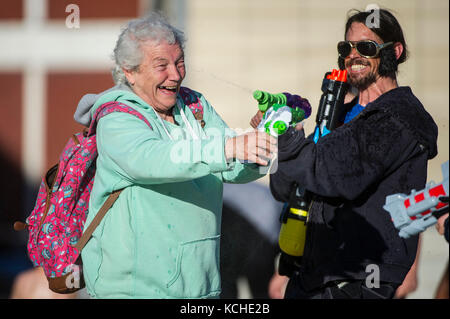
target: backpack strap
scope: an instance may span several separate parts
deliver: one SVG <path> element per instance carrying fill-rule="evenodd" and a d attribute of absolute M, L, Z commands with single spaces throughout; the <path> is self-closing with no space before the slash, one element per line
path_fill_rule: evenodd
<path fill-rule="evenodd" d="M 95 134 L 98 121 L 104 116 L 114 112 L 121 112 L 131 114 L 137 117 L 142 120 L 152 129 L 151 125 L 145 117 L 140 113 L 126 104 L 115 101 L 102 104 L 96 111 L 91 122 L 87 135 L 88 136 Z M 123 189 L 115 191 L 111 193 L 94 218 L 86 230 L 84 230 L 82 235 L 74 247 L 80 252 L 84 247 L 92 235 L 95 230 L 102 220 L 119 196 Z"/>
<path fill-rule="evenodd" d="M 151 125 L 145 117 L 140 113 L 131 107 L 123 103 L 114 101 L 103 104 L 99 107 L 94 114 L 93 118 L 89 127 L 88 136 L 95 134 L 98 121 L 104 116 L 114 112 L 121 112 L 130 114 L 135 116 L 144 121 L 148 125 L 150 129 L 153 129 Z"/>
<path fill-rule="evenodd" d="M 81 237 L 77 243 L 74 247 L 80 252 L 84 247 L 92 235 L 92 234 L 100 223 L 108 211 L 112 206 L 119 196 L 123 189 L 115 191 L 109 196 L 96 215 L 88 227 L 83 233 Z"/>
<path fill-rule="evenodd" d="M 204 110 L 201 101 L 200 97 L 198 93 L 186 87 L 180 87 L 179 92 L 179 94 L 183 101 L 185 105 L 189 107 L 197 121 L 199 121 L 201 125 L 202 129 L 205 125 L 205 121 L 203 119 Z"/>
<path fill-rule="evenodd" d="M 131 107 L 123 103 L 114 101 L 103 104 L 96 111 L 91 122 L 88 132 L 88 137 L 95 133 L 97 124 L 100 118 L 104 116 L 113 112 L 121 112 L 128 113 L 134 115 L 145 122 L 148 126 L 152 129 L 151 125 L 145 117 L 140 113 Z M 179 94 L 182 99 L 184 103 L 192 112 L 197 121 L 200 121 L 201 126 L 204 127 L 205 123 L 203 119 L 204 109 L 200 97 L 198 93 L 186 87 L 180 87 Z"/>

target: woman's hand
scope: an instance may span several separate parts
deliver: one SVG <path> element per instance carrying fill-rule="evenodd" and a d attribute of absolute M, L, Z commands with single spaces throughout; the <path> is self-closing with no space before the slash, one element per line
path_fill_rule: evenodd
<path fill-rule="evenodd" d="M 258 111 L 252 118 L 250 122 L 250 125 L 254 128 L 256 128 L 259 124 L 261 121 L 263 117 L 263 113 L 259 110 Z"/>
<path fill-rule="evenodd" d="M 247 161 L 261 165 L 266 166 L 268 165 L 269 161 L 277 151 L 277 139 L 264 132 L 253 131 L 248 133 L 228 139 L 225 145 L 225 156 L 227 160 L 236 159 L 243 161 Z"/>

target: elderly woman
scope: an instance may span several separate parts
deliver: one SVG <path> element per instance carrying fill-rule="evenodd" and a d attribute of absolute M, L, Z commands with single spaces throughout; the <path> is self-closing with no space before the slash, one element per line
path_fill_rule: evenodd
<path fill-rule="evenodd" d="M 136 110 L 148 120 L 152 128 L 140 119 L 129 114 L 117 112 L 102 117 L 97 126 L 98 155 L 96 176 L 90 200 L 90 209 L 86 223 L 87 227 L 112 191 L 124 189 L 115 203 L 95 231 L 82 252 L 84 275 L 88 293 L 95 298 L 205 298 L 218 297 L 221 290 L 219 270 L 219 249 L 223 182 L 246 183 L 261 177 L 260 165 L 266 166 L 276 148 L 276 140 L 268 135 L 252 132 L 236 137 L 204 97 L 199 93 L 180 86 L 186 74 L 183 47 L 183 33 L 171 26 L 160 15 L 152 14 L 147 17 L 129 22 L 119 37 L 114 52 L 116 68 L 113 73 L 117 86 L 98 95 L 87 95 L 81 100 L 75 117 L 80 123 L 87 124 L 97 108 L 103 104 L 112 101 L 122 102 Z M 204 110 L 196 114 L 186 105 L 192 97 Z"/>

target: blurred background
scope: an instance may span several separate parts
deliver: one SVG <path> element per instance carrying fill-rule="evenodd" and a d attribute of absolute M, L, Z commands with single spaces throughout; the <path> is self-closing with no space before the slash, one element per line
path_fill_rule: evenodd
<path fill-rule="evenodd" d="M 231 127 L 237 129 L 249 129 L 249 120 L 257 112 L 257 105 L 252 96 L 253 90 L 259 89 L 275 93 L 286 91 L 309 99 L 314 111 L 304 128 L 311 133 L 315 125 L 315 113 L 321 92 L 320 87 L 325 72 L 337 67 L 336 43 L 344 38 L 344 26 L 348 11 L 353 8 L 363 10 L 371 3 L 391 10 L 402 26 L 410 52 L 409 60 L 399 66 L 399 85 L 409 85 L 439 126 L 438 156 L 429 163 L 429 180 L 442 181 L 441 164 L 449 158 L 448 144 L 449 140 L 449 2 L 445 0 L 395 0 L 371 2 L 352 0 L 226 0 L 69 0 L 0 0 L 0 167 L 2 183 L 0 187 L 0 298 L 9 298 L 14 277 L 31 266 L 25 254 L 26 232 L 17 233 L 12 230 L 13 221 L 25 219 L 32 210 L 42 174 L 56 162 L 60 152 L 71 134 L 83 128 L 72 120 L 75 108 L 83 94 L 100 92 L 114 85 L 109 71 L 112 66 L 111 54 L 122 26 L 130 19 L 154 10 L 162 11 L 172 24 L 185 31 L 187 41 L 185 50 L 187 74 L 184 85 L 202 92 Z M 433 298 L 438 284 L 447 266 L 449 253 L 447 242 L 431 227 L 422 236 L 422 250 L 419 258 L 418 287 L 408 298 Z M 244 284 L 240 286 L 240 297 L 249 297 Z M 259 182 L 267 186 L 268 177 Z"/>

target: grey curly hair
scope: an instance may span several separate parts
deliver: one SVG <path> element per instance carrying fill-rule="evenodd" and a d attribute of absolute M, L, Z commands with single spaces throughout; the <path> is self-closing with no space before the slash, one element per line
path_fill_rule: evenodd
<path fill-rule="evenodd" d="M 168 22 L 160 13 L 152 12 L 147 16 L 129 21 L 127 25 L 123 29 L 116 43 L 113 53 L 113 58 L 115 62 L 115 66 L 111 73 L 116 84 L 129 84 L 122 69 L 132 70 L 133 71 L 138 69 L 142 61 L 143 55 L 141 48 L 142 43 L 149 40 L 159 43 L 164 40 L 169 44 L 173 44 L 178 43 L 183 50 L 185 41 L 184 33 L 171 25 Z"/>

